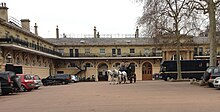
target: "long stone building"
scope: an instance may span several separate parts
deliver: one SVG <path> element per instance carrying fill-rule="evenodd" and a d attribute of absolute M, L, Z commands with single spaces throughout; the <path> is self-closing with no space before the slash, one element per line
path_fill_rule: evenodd
<path fill-rule="evenodd" d="M 21 66 L 23 73 L 30 74 L 37 74 L 42 77 L 59 73 L 77 74 L 80 77 L 90 77 L 94 75 L 97 81 L 103 80 L 107 80 L 106 71 L 108 69 L 113 69 L 124 63 L 126 64 L 133 63 L 136 65 L 137 80 L 151 80 L 153 74 L 159 73 L 160 67 L 160 63 L 164 60 L 175 60 L 176 54 L 175 39 L 169 35 L 161 36 L 154 38 L 140 37 L 139 34 L 138 27 L 133 37 L 124 36 L 124 37 L 113 38 L 110 36 L 105 36 L 101 35 L 97 32 L 95 27 L 92 37 L 74 38 L 65 37 L 61 38 L 59 36 L 59 30 L 57 26 L 56 30 L 57 36 L 53 38 L 43 38 L 38 35 L 38 27 L 35 22 L 34 32 L 31 32 L 30 27 L 30 19 L 22 19 L 19 21 L 13 18 L 9 18 L 8 13 L 8 9 L 5 3 L 1 3 L 0 6 L 0 71 L 5 71 L 5 65 L 10 63 L 16 66 Z M 187 60 L 198 59 L 209 59 L 209 42 L 207 37 L 201 37 L 183 36 L 181 39 L 181 59 Z M 218 54 L 220 54 L 220 47 L 218 47 Z"/>

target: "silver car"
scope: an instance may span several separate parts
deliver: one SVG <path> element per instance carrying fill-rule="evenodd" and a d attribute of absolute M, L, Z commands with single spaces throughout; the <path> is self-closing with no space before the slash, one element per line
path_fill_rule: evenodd
<path fill-rule="evenodd" d="M 71 81 L 75 83 L 75 82 L 79 82 L 79 77 L 76 75 L 71 75 Z"/>
<path fill-rule="evenodd" d="M 43 84 L 39 76 L 37 75 L 31 75 L 32 79 L 33 79 L 35 84 L 35 88 L 33 89 L 38 89 L 39 87 L 43 85 Z"/>
<path fill-rule="evenodd" d="M 220 77 L 216 77 L 213 82 L 214 87 L 220 89 Z"/>

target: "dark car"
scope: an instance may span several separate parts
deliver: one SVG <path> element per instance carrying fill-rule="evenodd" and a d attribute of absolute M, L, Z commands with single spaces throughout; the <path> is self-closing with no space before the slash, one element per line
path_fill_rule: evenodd
<path fill-rule="evenodd" d="M 42 79 L 42 82 L 44 86 L 51 85 L 63 84 L 67 84 L 71 82 L 71 75 L 67 74 L 58 74 L 54 75 L 53 76 L 51 75 L 46 78 Z"/>
<path fill-rule="evenodd" d="M 213 82 L 216 77 L 220 77 L 220 67 L 216 66 L 218 67 L 209 67 L 205 72 L 203 76 L 203 80 L 208 83 L 209 88 L 210 87 L 214 87 Z"/>
<path fill-rule="evenodd" d="M 7 71 L 5 72 L 1 72 L 0 75 L 1 89 L 2 95 L 6 95 L 10 93 L 19 92 L 21 87 L 21 82 L 19 76 L 18 78 L 14 72 Z"/>

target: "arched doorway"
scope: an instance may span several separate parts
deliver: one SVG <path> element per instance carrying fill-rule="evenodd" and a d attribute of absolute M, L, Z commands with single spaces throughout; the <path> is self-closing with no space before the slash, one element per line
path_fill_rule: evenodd
<path fill-rule="evenodd" d="M 108 81 L 108 76 L 106 70 L 108 70 L 108 68 L 107 64 L 103 63 L 102 63 L 98 65 L 98 81 Z"/>
<path fill-rule="evenodd" d="M 142 80 L 152 80 L 152 64 L 148 62 L 145 62 L 142 67 Z"/>

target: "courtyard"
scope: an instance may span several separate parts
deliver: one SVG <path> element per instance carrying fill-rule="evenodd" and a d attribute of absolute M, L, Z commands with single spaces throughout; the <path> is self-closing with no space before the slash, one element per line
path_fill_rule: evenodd
<path fill-rule="evenodd" d="M 220 90 L 217 90 L 214 88 L 203 87 L 195 85 L 190 85 L 189 82 L 176 82 L 154 81 L 139 81 L 136 83 L 115 85 L 111 85 L 107 82 L 84 82 L 74 83 L 67 85 L 53 86 L 49 86 L 43 87 L 37 90 L 30 92 L 19 93 L 5 96 L 0 96 L 0 106 L 1 112 L 24 112 L 28 111 L 35 112 L 209 112 L 219 112 L 220 96 Z"/>

